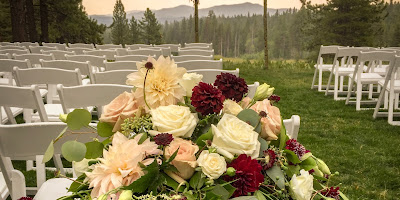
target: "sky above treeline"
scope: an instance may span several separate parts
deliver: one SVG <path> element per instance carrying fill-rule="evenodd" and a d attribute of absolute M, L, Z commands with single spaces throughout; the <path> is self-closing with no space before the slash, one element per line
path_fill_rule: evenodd
<path fill-rule="evenodd" d="M 193 5 L 193 3 L 188 0 L 122 0 L 126 11 L 135 10 L 144 10 L 147 8 L 154 10 L 165 8 L 175 7 L 181 5 Z M 114 8 L 115 0 L 83 0 L 83 4 L 88 14 L 90 15 L 101 14 L 99 15 L 108 14 L 112 14 Z M 200 0 L 199 8 L 206 8 L 218 5 L 236 4 L 248 2 L 252 3 L 263 4 L 263 0 Z M 300 8 L 301 6 L 300 0 L 268 0 L 268 8 L 294 8 L 292 7 Z M 312 3 L 322 3 L 326 2 L 326 0 L 311 0 Z"/>

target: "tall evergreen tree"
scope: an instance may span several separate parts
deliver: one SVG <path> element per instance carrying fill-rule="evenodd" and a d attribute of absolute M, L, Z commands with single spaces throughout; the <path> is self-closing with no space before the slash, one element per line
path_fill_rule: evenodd
<path fill-rule="evenodd" d="M 263 15 L 264 31 L 264 66 L 267 70 L 268 68 L 268 31 L 267 14 L 268 16 L 267 9 L 267 0 L 264 0 L 264 11 Z"/>
<path fill-rule="evenodd" d="M 116 44 L 120 44 L 125 45 L 127 41 L 128 31 L 128 21 L 126 17 L 126 14 L 123 3 L 122 4 L 121 0 L 116 0 L 113 13 L 113 22 L 111 26 L 112 29 L 111 34 L 111 38 L 113 43 Z"/>
<path fill-rule="evenodd" d="M 129 24 L 129 39 L 128 43 L 131 44 L 136 44 L 140 43 L 140 29 L 138 21 L 132 15 L 132 17 Z"/>
<path fill-rule="evenodd" d="M 189 1 L 193 1 L 195 10 L 194 18 L 195 20 L 195 42 L 198 43 L 199 43 L 199 21 L 198 10 L 199 0 L 191 0 Z"/>
<path fill-rule="evenodd" d="M 147 8 L 144 14 L 144 16 L 140 22 L 140 27 L 142 31 L 141 36 L 142 39 L 144 43 L 149 44 L 160 44 L 162 43 L 161 26 L 157 20 L 154 13 L 148 8 Z"/>

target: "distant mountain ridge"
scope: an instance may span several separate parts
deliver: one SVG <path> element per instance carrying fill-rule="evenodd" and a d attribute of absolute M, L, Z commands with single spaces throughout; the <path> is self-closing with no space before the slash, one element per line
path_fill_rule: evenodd
<path fill-rule="evenodd" d="M 263 14 L 263 6 L 258 4 L 248 3 L 244 3 L 240 4 L 226 5 L 221 5 L 208 8 L 199 9 L 199 17 L 206 17 L 211 9 L 218 16 L 222 16 L 222 15 L 231 17 L 236 15 L 240 15 L 255 14 L 259 15 Z M 194 7 L 190 6 L 183 5 L 171 8 L 166 8 L 158 10 L 152 10 L 155 14 L 159 22 L 163 24 L 165 23 L 165 21 L 171 22 L 175 20 L 178 21 L 182 20 L 184 17 L 188 18 L 189 16 L 194 14 Z M 105 24 L 108 26 L 112 24 L 112 14 L 108 15 L 90 15 L 91 18 L 96 19 L 100 23 Z M 143 17 L 144 11 L 132 10 L 134 11 L 127 11 L 127 18 L 130 20 L 133 15 L 136 19 L 140 19 Z M 268 8 L 268 13 L 273 13 L 277 12 L 281 13 L 286 10 L 286 8 L 280 9 L 274 9 Z"/>

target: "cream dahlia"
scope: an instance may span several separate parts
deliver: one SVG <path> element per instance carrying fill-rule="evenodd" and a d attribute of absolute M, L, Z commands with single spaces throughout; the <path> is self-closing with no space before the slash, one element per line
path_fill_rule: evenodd
<path fill-rule="evenodd" d="M 183 101 L 183 98 L 186 94 L 185 90 L 179 83 L 186 72 L 185 68 L 178 67 L 169 57 L 165 58 L 161 55 L 158 60 L 150 57 L 147 61 L 137 63 L 138 72 L 133 73 L 127 76 L 127 80 L 126 83 L 136 87 L 135 96 L 137 98 L 138 104 L 142 106 L 147 108 L 145 105 L 143 89 L 144 91 L 144 80 L 147 73 L 146 84 L 145 93 L 146 91 L 146 100 L 149 107 L 153 109 L 161 106 L 165 106 L 177 103 Z M 146 73 L 148 69 L 144 66 L 149 62 L 153 63 L 153 68 Z"/>
<path fill-rule="evenodd" d="M 103 150 L 103 158 L 99 158 L 100 163 L 90 166 L 94 170 L 91 172 L 86 172 L 87 177 L 86 181 L 89 181 L 89 187 L 93 189 L 91 193 L 91 197 L 98 197 L 101 195 L 106 193 L 111 190 L 121 186 L 125 186 L 130 184 L 145 174 L 139 164 L 140 162 L 146 165 L 151 164 L 154 159 L 146 159 L 146 155 L 154 155 L 161 154 L 161 150 L 157 149 L 158 145 L 148 139 L 141 144 L 138 144 L 141 135 L 137 135 L 134 139 L 129 139 L 122 134 L 118 132 L 114 134 L 112 144 L 108 150 Z"/>

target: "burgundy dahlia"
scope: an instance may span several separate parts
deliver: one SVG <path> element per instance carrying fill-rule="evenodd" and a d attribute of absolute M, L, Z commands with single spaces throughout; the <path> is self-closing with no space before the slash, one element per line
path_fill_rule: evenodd
<path fill-rule="evenodd" d="M 220 90 L 222 91 L 222 93 L 226 98 L 234 100 L 237 102 L 241 101 L 243 97 L 248 91 L 248 87 L 244 79 L 229 73 L 221 73 L 221 75 L 217 75 L 214 85 L 215 86 Z"/>
<path fill-rule="evenodd" d="M 274 151 L 270 149 L 268 150 L 266 150 L 262 153 L 264 153 L 265 160 L 261 161 L 261 164 L 263 168 L 263 170 L 267 170 L 273 167 L 273 166 L 276 161 L 276 155 L 275 151 Z"/>
<path fill-rule="evenodd" d="M 33 198 L 29 197 L 22 197 L 17 200 L 33 200 Z"/>
<path fill-rule="evenodd" d="M 225 97 L 220 90 L 214 87 L 210 84 L 205 83 L 200 81 L 199 85 L 195 86 L 192 91 L 193 91 L 193 93 L 191 99 L 191 104 L 195 107 L 197 112 L 199 112 L 203 115 L 206 115 L 214 113 L 219 113 L 220 111 L 223 107 L 223 103 L 225 99 Z"/>
<path fill-rule="evenodd" d="M 278 103 L 280 100 L 280 96 L 276 95 L 272 94 L 274 95 L 271 95 L 268 99 L 273 102 Z"/>
<path fill-rule="evenodd" d="M 323 196 L 332 198 L 336 200 L 339 200 L 340 198 L 339 187 L 333 188 L 335 187 L 330 187 L 320 193 L 323 195 Z"/>
<path fill-rule="evenodd" d="M 305 147 L 294 139 L 291 139 L 286 142 L 286 146 L 285 148 L 292 151 L 297 155 L 300 160 L 302 156 L 311 151 L 305 149 Z"/>
<path fill-rule="evenodd" d="M 173 140 L 174 139 L 172 135 L 173 134 L 165 133 L 159 133 L 161 134 L 157 134 L 154 138 L 156 144 L 159 145 L 166 146 L 170 144 Z"/>
<path fill-rule="evenodd" d="M 227 175 L 223 177 L 224 180 L 229 182 L 230 181 L 237 180 L 232 183 L 232 186 L 236 188 L 235 193 L 234 191 L 233 197 L 246 196 L 248 193 L 257 191 L 260 185 L 264 181 L 264 177 L 261 172 L 262 168 L 260 164 L 256 160 L 251 158 L 252 157 L 242 154 L 234 160 L 229 164 L 228 164 L 227 168 L 232 167 L 236 170 L 236 174 L 232 177 Z"/>

